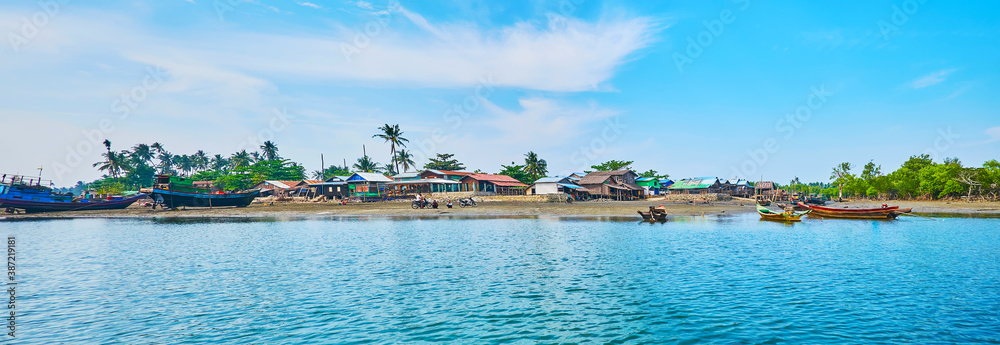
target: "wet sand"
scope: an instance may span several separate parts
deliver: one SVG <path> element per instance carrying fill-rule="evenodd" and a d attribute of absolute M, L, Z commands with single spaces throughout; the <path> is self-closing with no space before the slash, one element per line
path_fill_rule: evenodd
<path fill-rule="evenodd" d="M 244 208 L 227 207 L 211 208 L 189 208 L 181 210 L 152 209 L 137 203 L 124 210 L 83 211 L 8 215 L 0 216 L 9 219 L 52 218 L 140 218 L 163 217 L 285 217 L 308 216 L 584 216 L 639 217 L 636 211 L 663 204 L 671 216 L 712 216 L 754 213 L 753 203 L 744 200 L 704 203 L 670 202 L 653 199 L 642 201 L 594 201 L 567 203 L 496 201 L 481 201 L 478 207 L 461 208 L 456 205 L 451 210 L 442 205 L 437 209 L 412 209 L 409 202 L 384 202 L 339 204 L 335 203 L 276 203 L 272 205 L 256 203 Z M 1000 217 L 1000 202 L 979 202 L 975 203 L 934 201 L 889 201 L 890 205 L 913 208 L 913 214 L 927 216 L 951 216 Z M 851 201 L 839 203 L 829 203 L 827 207 L 880 207 L 881 201 Z"/>

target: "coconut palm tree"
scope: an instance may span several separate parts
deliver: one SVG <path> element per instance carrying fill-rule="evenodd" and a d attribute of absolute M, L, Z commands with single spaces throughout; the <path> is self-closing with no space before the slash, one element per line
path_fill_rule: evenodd
<path fill-rule="evenodd" d="M 138 162 L 146 163 L 150 163 L 154 157 L 153 151 L 149 145 L 143 144 L 141 143 L 133 146 L 130 156 Z"/>
<path fill-rule="evenodd" d="M 525 156 L 524 172 L 530 175 L 533 181 L 538 180 L 539 177 L 544 177 L 547 173 L 547 163 L 544 159 L 540 159 L 536 153 L 529 151 Z"/>
<path fill-rule="evenodd" d="M 390 144 L 390 148 L 392 156 L 392 162 L 396 164 L 395 169 L 398 172 L 398 163 L 396 157 L 396 147 L 405 147 L 405 143 L 409 140 L 402 137 L 403 132 L 400 129 L 398 124 L 391 126 L 386 124 L 378 129 L 382 131 L 382 133 L 373 135 L 373 138 L 381 138 Z"/>
<path fill-rule="evenodd" d="M 173 172 L 174 159 L 175 157 L 174 155 L 166 151 L 161 149 L 159 152 L 157 159 L 159 160 L 160 174 L 169 174 Z"/>
<path fill-rule="evenodd" d="M 259 162 L 263 160 L 263 156 L 257 151 L 254 151 L 250 153 L 250 154 L 253 159 L 253 163 Z"/>
<path fill-rule="evenodd" d="M 197 170 L 207 170 L 210 162 L 208 155 L 202 150 L 198 150 L 196 153 L 190 156 L 192 163 L 193 167 Z"/>
<path fill-rule="evenodd" d="M 183 172 L 188 175 L 190 175 L 190 173 L 195 167 L 193 161 L 192 156 L 184 155 L 178 155 L 180 156 L 175 156 L 174 160 L 174 164 L 177 169 Z"/>
<path fill-rule="evenodd" d="M 253 163 L 252 161 L 253 157 L 245 150 L 241 150 L 230 157 L 229 162 L 232 166 L 234 168 L 248 167 Z"/>
<path fill-rule="evenodd" d="M 381 170 L 378 163 L 373 160 L 369 156 L 365 156 L 358 159 L 357 163 L 354 164 L 353 167 L 360 172 L 377 172 Z"/>
<path fill-rule="evenodd" d="M 417 166 L 416 165 L 412 158 L 412 154 L 408 151 L 404 149 L 401 149 L 396 152 L 395 159 L 395 163 L 398 165 L 402 165 L 403 169 L 403 172 L 407 172 L 409 168 Z"/>
<path fill-rule="evenodd" d="M 226 170 L 225 169 L 229 164 L 228 160 L 220 154 L 215 154 L 210 163 L 213 170 L 218 171 Z"/>
<path fill-rule="evenodd" d="M 273 142 L 268 140 L 263 143 L 260 147 L 263 152 L 263 157 L 267 160 L 275 160 L 280 158 L 278 155 L 278 149 Z"/>
<path fill-rule="evenodd" d="M 101 171 L 107 171 L 113 178 L 117 179 L 120 174 L 124 169 L 124 161 L 125 157 L 121 154 L 110 150 L 111 142 L 105 139 L 104 144 L 107 149 L 105 153 L 101 154 L 104 160 L 93 164 L 92 166 L 97 167 Z"/>

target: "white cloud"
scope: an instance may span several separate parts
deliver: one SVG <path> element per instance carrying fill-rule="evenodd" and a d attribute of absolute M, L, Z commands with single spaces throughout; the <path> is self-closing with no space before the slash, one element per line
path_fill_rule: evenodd
<path fill-rule="evenodd" d="M 307 2 L 297 2 L 297 4 L 302 6 L 309 7 L 316 9 L 321 9 L 323 8 L 319 5 L 313 3 Z"/>
<path fill-rule="evenodd" d="M 998 127 L 992 127 L 985 130 L 985 134 L 990 138 L 985 142 L 990 143 L 991 143 L 1000 141 L 1000 126 L 996 126 Z"/>
<path fill-rule="evenodd" d="M 911 88 L 918 89 L 931 86 L 945 81 L 947 76 L 958 70 L 956 69 L 946 69 L 926 75 L 913 81 L 909 85 Z"/>

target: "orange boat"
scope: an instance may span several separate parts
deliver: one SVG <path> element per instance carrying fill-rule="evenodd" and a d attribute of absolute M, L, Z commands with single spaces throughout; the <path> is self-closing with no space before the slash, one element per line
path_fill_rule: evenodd
<path fill-rule="evenodd" d="M 899 206 L 889 206 L 885 205 L 880 208 L 857 209 L 835 208 L 805 204 L 801 202 L 797 202 L 798 206 L 812 211 L 809 215 L 832 218 L 859 219 L 896 219 L 900 214 L 912 212 L 912 208 L 899 208 Z"/>

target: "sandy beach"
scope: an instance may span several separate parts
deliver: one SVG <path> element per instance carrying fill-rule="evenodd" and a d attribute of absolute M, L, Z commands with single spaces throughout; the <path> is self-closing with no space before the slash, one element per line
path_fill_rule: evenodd
<path fill-rule="evenodd" d="M 478 207 L 454 208 L 449 209 L 442 205 L 437 209 L 412 209 L 409 202 L 383 202 L 338 204 L 334 203 L 276 203 L 272 205 L 256 203 L 244 208 L 227 207 L 223 208 L 190 208 L 179 210 L 152 209 L 137 203 L 123 210 L 64 212 L 8 215 L 8 219 L 53 218 L 133 218 L 156 217 L 284 217 L 307 216 L 528 216 L 587 216 L 638 217 L 636 210 L 646 210 L 649 206 L 664 205 L 671 216 L 719 216 L 754 212 L 754 206 L 750 200 L 736 200 L 706 203 L 667 202 L 655 198 L 642 201 L 592 201 L 571 203 L 498 201 L 483 201 Z M 915 215 L 935 216 L 1000 217 L 1000 202 L 980 202 L 976 203 L 933 201 L 893 201 L 888 204 L 912 208 Z M 864 201 L 829 203 L 829 207 L 878 207 L 882 202 Z"/>

